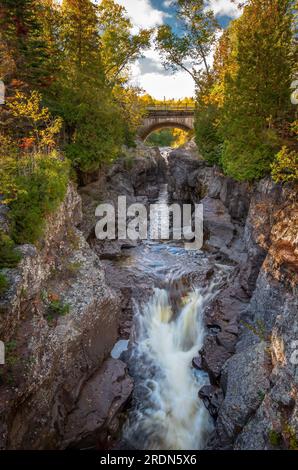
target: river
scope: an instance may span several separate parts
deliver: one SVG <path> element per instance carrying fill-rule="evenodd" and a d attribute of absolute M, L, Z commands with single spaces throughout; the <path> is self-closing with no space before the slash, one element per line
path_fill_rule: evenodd
<path fill-rule="evenodd" d="M 185 249 L 183 243 L 168 241 L 153 241 L 147 240 L 137 247 L 130 250 L 120 264 L 122 269 L 142 280 L 140 288 L 148 282 L 152 287 L 148 298 L 138 291 L 138 296 L 133 299 L 134 312 L 133 329 L 129 343 L 124 340 L 119 341 L 111 354 L 118 358 L 128 346 L 128 351 L 125 355 L 129 367 L 129 371 L 135 382 L 132 404 L 123 431 L 122 439 L 127 449 L 175 450 L 192 450 L 204 448 L 207 439 L 213 427 L 212 420 L 202 401 L 198 397 L 198 391 L 204 385 L 209 383 L 208 374 L 192 367 L 192 361 L 202 347 L 205 333 L 204 318 L 204 311 L 219 290 L 227 281 L 231 268 L 215 262 L 214 258 L 202 251 L 190 251 Z M 164 204 L 169 202 L 167 186 L 162 185 L 157 203 Z M 163 224 L 163 209 L 158 214 L 158 224 Z"/>

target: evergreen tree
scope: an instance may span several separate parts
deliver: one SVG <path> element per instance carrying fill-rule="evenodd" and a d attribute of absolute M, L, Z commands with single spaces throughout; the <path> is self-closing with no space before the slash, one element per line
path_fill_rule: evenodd
<path fill-rule="evenodd" d="M 96 5 L 89 0 L 64 0 L 62 4 L 62 16 L 60 30 L 60 37 L 62 53 L 61 69 L 58 78 L 52 88 L 52 109 L 62 117 L 65 123 L 65 150 L 67 155 L 72 161 L 74 166 L 84 171 L 91 171 L 97 169 L 101 162 L 113 159 L 119 150 L 123 140 L 124 131 L 119 109 L 112 97 L 112 91 L 107 85 L 101 58 L 101 46 L 99 34 L 99 28 Z"/>
<path fill-rule="evenodd" d="M 224 98 L 221 113 L 221 134 L 224 141 L 222 157 L 222 164 L 225 171 L 230 175 L 239 179 L 253 179 L 262 177 L 270 169 L 270 165 L 276 153 L 281 146 L 284 135 L 284 125 L 290 119 L 291 107 L 289 92 L 293 66 L 292 43 L 292 9 L 293 2 L 289 0 L 251 0 L 245 8 L 243 14 L 233 25 L 233 34 L 231 38 L 231 52 L 233 59 L 234 68 L 227 70 L 224 76 Z"/>
<path fill-rule="evenodd" d="M 43 9 L 43 3 L 37 0 L 2 0 L 0 7 L 0 29 L 1 33 L 0 63 L 3 67 L 0 66 L 0 73 L 9 87 L 12 80 L 16 79 L 28 85 L 42 85 L 47 76 L 46 66 L 47 50 L 46 43 L 43 37 L 41 20 Z"/>

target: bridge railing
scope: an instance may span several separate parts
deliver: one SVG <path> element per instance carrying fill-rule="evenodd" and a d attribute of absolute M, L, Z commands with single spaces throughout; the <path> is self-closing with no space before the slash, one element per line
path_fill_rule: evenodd
<path fill-rule="evenodd" d="M 158 111 L 194 111 L 195 109 L 195 104 L 186 104 L 181 105 L 173 104 L 162 104 L 160 105 L 153 105 L 147 106 L 147 111 L 153 111 L 151 112 Z"/>

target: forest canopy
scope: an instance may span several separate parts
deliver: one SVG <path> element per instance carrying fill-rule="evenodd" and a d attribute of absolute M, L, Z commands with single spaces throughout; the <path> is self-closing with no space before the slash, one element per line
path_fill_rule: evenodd
<path fill-rule="evenodd" d="M 249 0 L 242 2 L 234 1 L 243 7 L 241 16 L 230 23 L 226 29 L 222 31 L 212 11 L 207 9 L 204 0 L 173 0 L 172 5 L 176 12 L 178 26 L 174 29 L 167 25 L 159 27 L 156 39 L 156 46 L 159 51 L 165 67 L 171 71 L 183 70 L 193 78 L 197 89 L 196 106 L 196 142 L 203 157 L 211 164 L 218 164 L 226 174 L 240 180 L 257 180 L 271 172 L 275 181 L 292 181 L 297 179 L 297 108 L 290 100 L 292 81 L 298 78 L 297 31 L 297 0 Z M 210 64 L 210 53 L 215 50 L 213 65 Z"/>
<path fill-rule="evenodd" d="M 271 173 L 275 182 L 292 182 L 298 179 L 298 129 L 297 106 L 291 100 L 291 83 L 297 79 L 297 0 L 246 0 L 241 15 L 222 32 L 212 11 L 207 9 L 204 0 L 173 0 L 177 23 L 175 30 L 165 23 L 154 31 L 142 28 L 135 31 L 125 9 L 114 0 L 93 1 L 89 0 L 2 0 L 0 6 L 0 79 L 5 83 L 5 104 L 0 106 L 0 204 L 8 207 L 9 233 L 0 230 L 0 270 L 14 265 L 20 260 L 14 244 L 35 242 L 41 237 L 45 218 L 63 200 L 70 178 L 79 178 L 86 172 L 97 172 L 103 164 L 111 162 L 123 152 L 123 146 L 135 146 L 136 132 L 149 106 L 187 106 L 195 109 L 195 138 L 201 154 L 211 165 L 216 164 L 228 175 L 239 180 L 255 181 Z M 177 100 L 157 100 L 130 84 L 130 67 L 154 41 L 165 68 L 174 72 L 182 70 L 192 77 L 196 86 L 196 97 Z M 151 145 L 178 145 L 186 141 L 180 130 L 164 130 L 148 138 Z M 0 274 L 0 291 L 7 282 Z M 213 66 L 209 58 L 215 50 Z"/>
<path fill-rule="evenodd" d="M 0 6 L 0 79 L 5 83 L 5 104 L 0 106 L 0 192 L 1 206 L 8 208 L 9 231 L 0 230 L 0 270 L 12 267 L 18 263 L 20 256 L 15 248 L 15 244 L 34 243 L 41 237 L 47 215 L 55 210 L 64 198 L 70 178 L 77 178 L 83 172 L 97 171 L 103 163 L 110 162 L 121 154 L 123 145 L 133 145 L 136 131 L 144 114 L 144 106 L 139 98 L 140 90 L 129 85 L 129 66 L 149 46 L 152 30 L 140 29 L 136 34 L 132 34 L 132 24 L 126 13 L 125 9 L 112 0 L 104 0 L 100 3 L 89 0 L 2 0 Z M 7 288 L 6 276 L 0 272 L 0 290 Z"/>

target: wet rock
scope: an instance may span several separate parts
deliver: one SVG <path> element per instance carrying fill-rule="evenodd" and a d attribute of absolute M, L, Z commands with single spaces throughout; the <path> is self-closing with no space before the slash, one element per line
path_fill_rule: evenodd
<path fill-rule="evenodd" d="M 212 386 L 213 385 L 204 385 L 199 391 L 199 397 L 203 402 L 205 406 L 209 412 L 212 418 L 216 419 L 217 418 L 219 409 L 224 398 L 222 390 L 220 388 Z"/>
<path fill-rule="evenodd" d="M 192 359 L 192 366 L 197 369 L 200 370 L 203 368 L 202 365 L 202 358 L 199 356 L 197 356 Z"/>
<path fill-rule="evenodd" d="M 220 326 L 215 324 L 210 324 L 210 323 L 206 325 L 206 326 L 208 330 L 208 334 L 211 334 L 216 335 L 221 331 L 221 327 Z"/>
<path fill-rule="evenodd" d="M 222 368 L 226 361 L 231 357 L 232 353 L 228 351 L 225 347 L 218 344 L 215 336 L 207 336 L 204 342 L 203 348 L 200 353 L 202 360 L 202 365 L 204 370 L 208 372 L 209 377 L 211 384 L 216 385 L 219 383 Z"/>
<path fill-rule="evenodd" d="M 130 397 L 133 389 L 133 381 L 127 374 L 125 365 L 122 361 L 111 358 L 106 360 L 102 367 L 98 370 L 84 386 L 73 411 L 69 414 L 64 431 L 64 440 L 61 447 L 76 448 L 103 447 L 107 449 L 117 437 L 121 423 L 118 418 L 120 412 Z"/>
<path fill-rule="evenodd" d="M 222 332 L 221 332 L 216 335 L 216 340 L 219 345 L 224 347 L 228 352 L 233 353 L 235 352 L 235 350 L 237 338 L 235 338 L 235 335 L 230 333 L 226 330 Z"/>
<path fill-rule="evenodd" d="M 266 343 L 259 343 L 242 353 L 236 354 L 227 361 L 223 368 L 221 385 L 225 396 L 223 403 L 219 411 L 216 427 L 217 443 L 213 442 L 216 448 L 225 448 L 233 445 L 234 441 L 243 428 L 256 411 L 263 399 L 265 393 L 270 387 L 269 377 L 270 373 L 270 360 L 266 351 Z"/>

